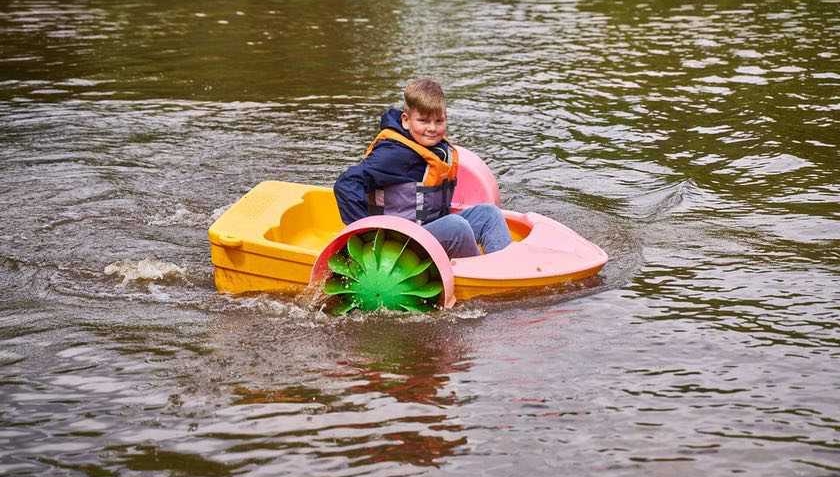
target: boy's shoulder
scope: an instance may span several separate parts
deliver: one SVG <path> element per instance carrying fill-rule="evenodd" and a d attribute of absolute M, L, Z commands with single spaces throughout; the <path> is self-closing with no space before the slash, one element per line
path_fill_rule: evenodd
<path fill-rule="evenodd" d="M 384 159 L 397 160 L 423 160 L 410 147 L 394 139 L 385 139 L 377 143 L 371 152 L 371 156 L 376 156 Z"/>

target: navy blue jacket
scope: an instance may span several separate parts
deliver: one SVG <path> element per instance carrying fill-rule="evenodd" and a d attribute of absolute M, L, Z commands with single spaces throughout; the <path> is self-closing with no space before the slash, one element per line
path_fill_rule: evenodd
<path fill-rule="evenodd" d="M 342 220 L 346 225 L 368 215 L 368 194 L 377 189 L 381 189 L 387 186 L 411 182 L 422 182 L 427 165 L 424 159 L 405 145 L 386 140 L 379 143 L 367 158 L 360 163 L 350 167 L 338 178 L 333 187 Z M 401 117 L 402 111 L 391 107 L 381 116 L 380 129 L 393 129 L 411 140 L 410 132 L 401 126 Z M 438 145 L 429 148 L 444 160 L 445 156 L 441 149 L 448 145 L 443 141 Z"/>

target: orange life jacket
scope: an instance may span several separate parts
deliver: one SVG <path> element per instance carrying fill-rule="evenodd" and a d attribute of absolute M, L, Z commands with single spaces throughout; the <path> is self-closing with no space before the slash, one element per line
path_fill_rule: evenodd
<path fill-rule="evenodd" d="M 410 148 L 426 161 L 427 165 L 423 180 L 423 186 L 430 187 L 441 185 L 445 181 L 455 182 L 457 176 L 458 162 L 458 156 L 457 151 L 454 147 L 450 149 L 451 155 L 451 164 L 448 164 L 440 159 L 434 152 L 399 133 L 391 129 L 382 129 L 368 147 L 364 155 L 366 157 L 370 154 L 378 143 L 384 140 L 390 140 L 398 142 Z"/>
<path fill-rule="evenodd" d="M 378 189 L 368 194 L 368 213 L 373 214 L 387 214 L 398 215 L 421 224 L 427 223 L 448 214 L 457 179 L 458 161 L 457 149 L 450 146 L 447 151 L 450 160 L 449 164 L 431 150 L 391 129 L 382 129 L 367 148 L 364 158 L 367 158 L 378 144 L 386 140 L 397 142 L 409 148 L 420 156 L 426 163 L 422 182 L 397 184 Z"/>

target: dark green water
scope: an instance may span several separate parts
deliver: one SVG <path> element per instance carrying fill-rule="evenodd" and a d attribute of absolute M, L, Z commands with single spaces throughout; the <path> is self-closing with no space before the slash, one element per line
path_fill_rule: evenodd
<path fill-rule="evenodd" d="M 726 1 L 431 2 L 325 1 L 136 2 L 25 0 L 0 3 L 0 475 L 134 476 L 347 475 L 699 475 L 824 476 L 840 474 L 840 5 L 837 0 L 748 2 Z M 214 216 L 261 180 L 274 179 L 327 185 L 362 153 L 384 108 L 399 101 L 404 81 L 421 74 L 437 77 L 448 91 L 451 137 L 482 155 L 497 174 L 506 209 L 540 212 L 568 224 L 612 256 L 595 288 L 501 302 L 467 302 L 448 312 L 401 318 L 374 316 L 335 321 L 312 309 L 304 298 L 221 296 L 214 291 L 206 231 Z"/>

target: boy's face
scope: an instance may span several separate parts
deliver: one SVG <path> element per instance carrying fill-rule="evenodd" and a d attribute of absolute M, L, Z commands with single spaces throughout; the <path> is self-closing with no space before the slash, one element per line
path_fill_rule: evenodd
<path fill-rule="evenodd" d="M 430 147 L 435 145 L 443 139 L 446 133 L 446 113 L 420 113 L 418 110 L 408 109 L 402 113 L 401 118 L 402 126 L 409 131 L 414 141 L 426 147 Z"/>

